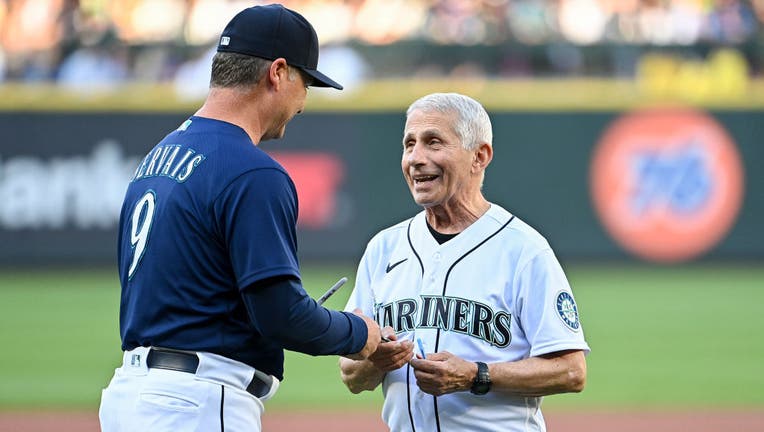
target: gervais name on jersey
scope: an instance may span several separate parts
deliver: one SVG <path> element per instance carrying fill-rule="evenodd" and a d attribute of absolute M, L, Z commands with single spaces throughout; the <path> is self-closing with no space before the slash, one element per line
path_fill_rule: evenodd
<path fill-rule="evenodd" d="M 155 147 L 152 151 L 148 153 L 136 170 L 131 182 L 150 177 L 161 176 L 168 177 L 179 183 L 181 183 L 188 179 L 195 169 L 206 158 L 202 153 L 197 154 L 195 150 L 190 148 L 185 151 L 182 156 L 178 158 L 181 147 L 180 145 L 165 145 Z"/>
<path fill-rule="evenodd" d="M 495 311 L 488 305 L 463 298 L 444 296 L 420 296 L 421 303 L 414 299 L 402 299 L 392 303 L 375 305 L 375 316 L 380 326 L 392 326 L 396 332 L 411 331 L 417 328 L 437 328 L 448 331 L 464 334 L 487 342 L 501 348 L 509 346 L 512 338 L 510 330 L 511 320 L 511 314 L 505 311 Z"/>

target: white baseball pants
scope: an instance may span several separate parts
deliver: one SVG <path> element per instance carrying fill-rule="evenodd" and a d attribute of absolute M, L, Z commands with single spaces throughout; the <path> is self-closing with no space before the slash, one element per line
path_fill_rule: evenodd
<path fill-rule="evenodd" d="M 252 378 L 254 369 L 244 364 L 214 354 L 198 353 L 200 359 L 197 374 L 155 368 L 147 369 L 146 360 L 149 348 L 141 347 L 124 353 L 122 366 L 117 369 L 108 387 L 103 390 L 99 414 L 102 432 L 131 432 L 138 431 L 167 432 L 192 431 L 261 432 L 261 416 L 264 410 L 263 401 L 271 397 L 278 388 L 278 380 L 273 379 L 275 384 L 270 393 L 261 400 L 246 391 L 247 384 Z"/>

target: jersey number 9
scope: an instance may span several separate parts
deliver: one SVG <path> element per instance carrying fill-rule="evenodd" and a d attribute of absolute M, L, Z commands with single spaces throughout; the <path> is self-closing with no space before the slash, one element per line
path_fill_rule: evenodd
<path fill-rule="evenodd" d="M 138 201 L 132 213 L 131 222 L 130 238 L 133 254 L 128 273 L 128 280 L 132 278 L 145 252 L 156 206 L 156 197 L 153 190 L 148 190 Z"/>

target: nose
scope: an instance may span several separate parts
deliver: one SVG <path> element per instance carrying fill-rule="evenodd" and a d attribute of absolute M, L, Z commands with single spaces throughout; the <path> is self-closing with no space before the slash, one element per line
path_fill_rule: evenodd
<path fill-rule="evenodd" d="M 407 156 L 407 160 L 410 165 L 416 166 L 424 164 L 424 154 L 421 143 L 417 142 L 412 146 L 410 148 Z"/>

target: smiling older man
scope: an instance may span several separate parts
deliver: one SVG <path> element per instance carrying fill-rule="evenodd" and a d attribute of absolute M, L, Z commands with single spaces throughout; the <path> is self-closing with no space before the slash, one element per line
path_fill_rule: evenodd
<path fill-rule="evenodd" d="M 382 417 L 392 431 L 545 431 L 545 424 L 540 408 L 543 395 L 582 391 L 586 377 L 585 354 L 589 351 L 579 320 L 576 304 L 568 281 L 549 244 L 537 231 L 503 208 L 486 200 L 481 189 L 486 169 L 493 157 L 492 132 L 489 116 L 480 104 L 467 96 L 452 94 L 431 94 L 414 102 L 408 109 L 403 141 L 402 172 L 414 199 L 424 210 L 412 218 L 379 232 L 370 242 L 359 264 L 355 288 L 345 309 L 360 308 L 366 314 L 374 316 L 391 342 L 379 344 L 375 353 L 365 360 L 339 359 L 343 381 L 353 393 L 373 389 L 382 383 L 385 393 Z"/>

